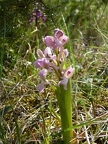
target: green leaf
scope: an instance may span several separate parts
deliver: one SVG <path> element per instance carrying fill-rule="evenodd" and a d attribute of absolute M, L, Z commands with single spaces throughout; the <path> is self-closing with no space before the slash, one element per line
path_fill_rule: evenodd
<path fill-rule="evenodd" d="M 0 117 L 2 117 L 7 114 L 11 109 L 12 111 L 12 106 L 6 106 L 0 110 Z"/>

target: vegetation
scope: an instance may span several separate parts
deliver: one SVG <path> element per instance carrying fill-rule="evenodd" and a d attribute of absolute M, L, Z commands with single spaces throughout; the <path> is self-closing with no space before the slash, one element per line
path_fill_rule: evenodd
<path fill-rule="evenodd" d="M 37 59 L 37 49 L 39 48 L 43 50 L 45 47 L 42 38 L 48 35 L 52 35 L 53 30 L 56 28 L 62 29 L 69 37 L 69 41 L 66 47 L 69 50 L 70 54 L 69 58 L 72 65 L 75 69 L 75 73 L 72 79 L 73 113 L 72 117 L 74 134 L 76 137 L 76 144 L 108 144 L 108 30 L 108 4 L 107 0 L 85 0 L 87 1 L 79 0 L 55 0 L 51 1 L 47 0 L 1 0 L 0 3 L 0 76 L 0 143 L 3 144 L 63 144 L 63 140 L 62 135 L 58 104 L 52 87 L 47 87 L 43 94 L 36 92 L 36 86 L 41 82 L 37 75 L 38 70 L 34 68 L 33 62 Z M 49 75 L 50 78 L 56 80 L 54 75 Z"/>

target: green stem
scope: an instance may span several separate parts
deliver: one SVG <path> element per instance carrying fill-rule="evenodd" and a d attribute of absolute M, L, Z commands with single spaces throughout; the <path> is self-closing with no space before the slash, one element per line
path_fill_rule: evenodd
<path fill-rule="evenodd" d="M 67 90 L 66 89 L 65 91 L 63 86 L 59 86 L 56 91 L 56 95 L 58 102 L 60 110 L 61 122 L 63 134 L 64 143 L 67 144 L 72 144 L 71 139 L 72 141 L 73 133 L 71 127 L 72 129 L 72 104 L 71 89 L 71 80 L 68 81 Z"/>

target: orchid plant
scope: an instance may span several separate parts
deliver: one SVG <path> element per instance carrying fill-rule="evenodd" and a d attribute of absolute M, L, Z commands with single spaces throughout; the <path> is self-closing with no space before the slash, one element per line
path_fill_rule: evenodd
<path fill-rule="evenodd" d="M 45 92 L 44 91 L 47 85 L 52 85 L 52 80 L 48 80 L 47 76 L 49 72 L 50 73 L 55 73 L 56 77 L 57 75 L 57 80 L 53 83 L 55 87 L 55 92 L 57 100 L 59 105 L 60 111 L 61 123 L 63 134 L 63 139 L 65 143 L 66 144 L 72 144 L 73 132 L 71 128 L 72 128 L 72 105 L 71 82 L 71 77 L 72 77 L 74 72 L 74 68 L 70 65 L 68 65 L 67 60 L 69 53 L 67 49 L 64 49 L 64 46 L 67 42 L 69 38 L 65 35 L 63 31 L 59 29 L 55 29 L 54 32 L 54 36 L 46 36 L 43 40 L 43 41 L 46 46 L 45 50 L 43 51 L 39 49 L 37 51 L 38 59 L 34 62 L 34 66 L 37 68 L 40 68 L 40 70 L 38 73 L 39 76 L 41 80 L 41 83 L 36 87 L 37 91 L 41 92 Z"/>

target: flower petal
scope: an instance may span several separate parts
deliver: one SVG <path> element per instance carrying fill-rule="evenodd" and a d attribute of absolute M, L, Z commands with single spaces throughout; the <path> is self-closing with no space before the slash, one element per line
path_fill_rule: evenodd
<path fill-rule="evenodd" d="M 64 49 L 63 51 L 66 57 L 68 57 L 69 53 L 67 49 Z"/>
<path fill-rule="evenodd" d="M 41 50 L 39 49 L 38 48 L 37 53 L 38 57 L 40 58 L 44 58 L 45 56 Z"/>
<path fill-rule="evenodd" d="M 54 43 L 55 41 L 55 46 L 58 47 L 59 47 L 63 46 L 62 42 L 57 38 L 55 38 L 55 39 Z"/>
<path fill-rule="evenodd" d="M 46 82 L 46 76 L 48 71 L 46 70 L 48 69 L 44 69 L 40 70 L 38 74 L 44 82 L 45 80 Z"/>
<path fill-rule="evenodd" d="M 50 36 L 46 36 L 43 40 L 46 46 L 49 47 L 53 47 L 54 43 L 54 37 Z"/>
<path fill-rule="evenodd" d="M 61 42 L 63 46 L 66 42 L 67 44 L 67 42 L 69 38 L 65 35 L 61 36 L 59 39 Z"/>
<path fill-rule="evenodd" d="M 60 85 L 64 85 L 63 86 L 66 91 L 67 89 L 68 78 L 64 77 L 60 82 L 59 80 L 58 86 Z"/>
<path fill-rule="evenodd" d="M 50 47 L 46 47 L 46 49 L 44 51 L 45 56 L 47 56 L 48 54 L 48 56 L 52 55 L 51 48 Z"/>
<path fill-rule="evenodd" d="M 75 69 L 70 66 L 65 72 L 64 75 L 64 77 L 69 78 L 71 78 L 73 75 Z"/>
<path fill-rule="evenodd" d="M 44 92 L 45 87 L 44 83 L 40 83 L 42 84 L 37 85 L 36 90 L 42 93 L 43 92 Z"/>
<path fill-rule="evenodd" d="M 57 38 L 61 38 L 59 37 L 63 36 L 64 32 L 63 34 L 63 31 L 59 29 L 55 29 L 54 32 L 54 37 Z"/>
<path fill-rule="evenodd" d="M 50 65 L 49 61 L 45 58 L 41 58 L 43 59 L 39 59 L 34 62 L 34 66 L 37 68 L 43 68 L 48 69 Z"/>

